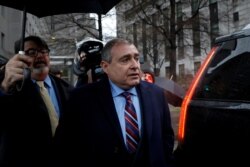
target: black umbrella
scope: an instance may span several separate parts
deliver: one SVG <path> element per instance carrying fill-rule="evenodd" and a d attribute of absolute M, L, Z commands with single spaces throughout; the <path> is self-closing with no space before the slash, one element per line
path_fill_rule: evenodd
<path fill-rule="evenodd" d="M 46 1 L 42 1 L 40 2 L 33 0 L 0 0 L 0 5 L 1 5 L 13 8 L 20 10 L 26 9 L 27 12 L 34 15 L 38 17 L 42 17 L 61 14 L 74 13 L 90 13 L 105 14 L 121 0 L 61 0 L 57 2 L 51 2 L 47 3 Z"/>
<path fill-rule="evenodd" d="M 167 97 L 168 103 L 169 103 L 174 106 L 181 106 L 182 101 L 185 94 L 185 90 L 178 84 L 173 81 L 168 79 L 164 77 L 155 77 L 155 84 L 165 89 L 165 94 Z"/>

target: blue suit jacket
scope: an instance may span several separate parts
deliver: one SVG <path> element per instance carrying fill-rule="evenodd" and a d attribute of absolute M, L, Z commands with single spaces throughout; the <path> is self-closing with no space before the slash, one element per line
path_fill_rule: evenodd
<path fill-rule="evenodd" d="M 171 124 L 169 108 L 165 98 L 163 89 L 151 84 L 142 81 L 136 88 L 138 92 L 142 117 L 142 132 L 141 141 L 137 153 L 132 156 L 128 154 L 126 147 L 124 143 L 120 126 L 112 96 L 109 83 L 107 79 L 102 79 L 104 80 L 78 88 L 73 91 L 67 105 L 67 109 L 61 119 L 55 136 L 56 142 L 56 150 L 60 160 L 55 163 L 59 166 L 72 166 L 80 164 L 83 166 L 87 164 L 92 164 L 89 166 L 118 166 L 116 167 L 139 166 L 164 167 L 171 166 L 172 160 L 172 154 L 174 143 L 174 133 Z"/>

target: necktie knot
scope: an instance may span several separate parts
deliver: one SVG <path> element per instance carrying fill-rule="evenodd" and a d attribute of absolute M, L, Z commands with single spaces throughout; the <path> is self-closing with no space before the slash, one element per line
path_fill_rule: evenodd
<path fill-rule="evenodd" d="M 131 94 L 128 92 L 124 92 L 123 91 L 122 96 L 124 96 L 126 100 L 131 100 Z"/>
<path fill-rule="evenodd" d="M 44 81 L 38 81 L 36 82 L 39 87 L 41 88 L 45 88 L 44 83 Z"/>

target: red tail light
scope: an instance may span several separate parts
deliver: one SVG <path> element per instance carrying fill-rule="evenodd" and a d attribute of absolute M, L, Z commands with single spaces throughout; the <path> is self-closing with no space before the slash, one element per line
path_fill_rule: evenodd
<path fill-rule="evenodd" d="M 193 94 L 196 87 L 199 81 L 201 76 L 209 63 L 215 52 L 217 48 L 218 47 L 213 47 L 205 60 L 202 64 L 198 71 L 193 79 L 191 84 L 182 103 L 180 114 L 179 122 L 178 139 L 180 142 L 184 139 L 185 133 L 185 126 L 187 110 L 189 104 L 191 99 L 192 99 Z"/>

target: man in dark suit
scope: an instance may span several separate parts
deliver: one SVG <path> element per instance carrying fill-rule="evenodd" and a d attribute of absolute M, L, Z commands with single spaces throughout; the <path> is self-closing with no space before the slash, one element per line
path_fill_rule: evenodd
<path fill-rule="evenodd" d="M 49 71 L 49 49 L 44 40 L 36 36 L 29 36 L 24 39 L 24 55 L 20 54 L 17 54 L 12 57 L 2 69 L 0 84 L 1 85 L 0 94 L 0 163 L 0 167 L 18 167 L 22 166 L 29 167 L 43 167 L 48 166 L 49 159 L 54 157 L 50 154 L 52 149 L 53 137 L 53 133 L 50 121 L 50 118 L 47 107 L 39 93 L 39 88 L 36 82 L 39 81 L 43 81 L 48 91 L 58 118 L 60 116 L 69 93 L 72 87 L 65 81 L 48 73 Z M 25 80 L 24 84 L 20 86 L 18 90 L 16 90 L 17 83 L 21 82 L 24 76 L 24 68 L 28 68 L 31 69 L 31 75 L 29 79 Z M 16 52 L 21 49 L 16 48 Z M 20 47 L 20 41 L 17 47 Z"/>
<path fill-rule="evenodd" d="M 140 72 L 139 53 L 136 47 L 131 43 L 123 39 L 113 39 L 106 44 L 102 52 L 102 59 L 101 66 L 107 77 L 98 82 L 74 89 L 69 99 L 68 104 L 60 122 L 55 136 L 56 148 L 58 159 L 56 163 L 59 166 L 89 166 L 93 167 L 102 166 L 131 167 L 167 167 L 172 166 L 173 159 L 172 155 L 174 143 L 174 134 L 171 125 L 170 114 L 163 90 L 155 85 L 141 80 Z M 122 96 L 124 91 L 130 96 L 128 101 Z M 132 113 L 127 115 L 128 111 Z M 132 111 L 136 112 L 134 115 Z"/>

